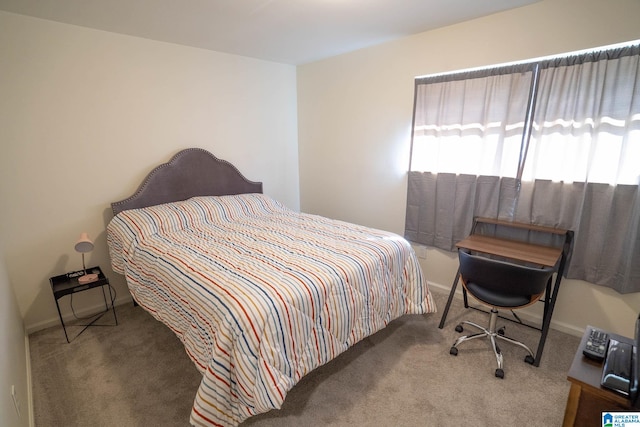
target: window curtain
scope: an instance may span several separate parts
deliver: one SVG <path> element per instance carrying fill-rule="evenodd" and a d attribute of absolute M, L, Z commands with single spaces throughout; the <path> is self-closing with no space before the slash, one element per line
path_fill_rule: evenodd
<path fill-rule="evenodd" d="M 409 174 L 405 236 L 412 241 L 452 251 L 456 242 L 467 236 L 475 215 L 572 229 L 575 233 L 572 257 L 565 276 L 613 288 L 621 293 L 640 292 L 640 195 L 640 89 L 639 46 L 623 48 L 521 65 L 519 69 L 507 67 L 466 75 L 443 76 L 416 80 L 411 170 Z"/>
<path fill-rule="evenodd" d="M 516 176 L 521 141 L 525 123 L 525 112 L 528 104 L 532 76 L 531 67 L 512 67 L 509 73 L 479 76 L 474 73 L 462 73 L 453 81 L 437 81 L 416 86 L 413 142 L 411 170 L 436 171 L 440 173 L 503 176 Z M 468 155 L 460 156 L 461 151 Z"/>

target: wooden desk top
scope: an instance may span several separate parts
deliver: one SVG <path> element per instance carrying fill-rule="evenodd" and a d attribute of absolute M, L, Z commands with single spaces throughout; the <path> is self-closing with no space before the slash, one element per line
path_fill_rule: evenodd
<path fill-rule="evenodd" d="M 540 265 L 546 267 L 555 267 L 562 254 L 562 248 L 537 245 L 524 242 L 505 239 L 485 235 L 473 234 L 456 244 L 457 247 L 487 254 L 495 255 L 511 259 Z"/>

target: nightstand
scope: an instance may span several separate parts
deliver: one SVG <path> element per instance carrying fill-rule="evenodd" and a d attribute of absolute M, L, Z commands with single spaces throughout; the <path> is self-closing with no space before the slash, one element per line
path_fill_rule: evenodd
<path fill-rule="evenodd" d="M 87 268 L 86 272 L 89 274 L 97 274 L 97 280 L 87 283 L 80 283 L 78 278 L 86 273 L 83 270 L 72 272 L 50 278 L 50 283 L 61 323 L 62 324 L 66 340 L 69 343 L 83 332 L 90 326 L 115 326 L 118 324 L 114 304 L 114 299 L 112 296 L 112 289 L 108 279 L 103 273 L 99 266 Z M 74 326 L 83 326 L 84 328 L 70 340 L 67 331 L 67 327 L 62 316 L 59 304 L 59 299 L 65 296 L 93 289 L 101 286 L 105 306 L 105 310 L 94 314 L 95 318 L 87 324 L 73 325 Z M 104 325 L 94 323 L 111 310 L 113 313 L 115 324 Z M 111 302 L 111 308 L 109 305 L 105 288 L 108 291 Z"/>
<path fill-rule="evenodd" d="M 602 412 L 616 412 L 633 411 L 628 398 L 606 388 L 601 385 L 603 366 L 603 362 L 596 362 L 587 358 L 582 354 L 582 350 L 585 346 L 592 326 L 587 326 L 581 342 L 576 352 L 567 377 L 571 384 L 565 410 L 563 426 L 602 426 Z M 609 337 L 621 342 L 633 345 L 632 339 L 609 332 Z"/>

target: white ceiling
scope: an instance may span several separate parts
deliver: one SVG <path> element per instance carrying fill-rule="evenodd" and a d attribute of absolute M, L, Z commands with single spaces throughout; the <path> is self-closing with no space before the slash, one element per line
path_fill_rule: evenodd
<path fill-rule="evenodd" d="M 329 57 L 403 37 L 533 3 L 540 0 L 0 0 L 0 10 L 86 27 L 272 61 L 297 65 Z"/>

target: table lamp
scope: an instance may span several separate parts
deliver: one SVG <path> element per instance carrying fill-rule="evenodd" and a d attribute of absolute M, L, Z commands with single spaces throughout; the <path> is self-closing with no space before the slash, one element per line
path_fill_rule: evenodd
<path fill-rule="evenodd" d="M 93 242 L 89 238 L 87 233 L 83 232 L 78 240 L 75 245 L 75 250 L 82 254 L 83 275 L 78 277 L 78 282 L 82 284 L 84 283 L 88 283 L 98 280 L 98 274 L 87 274 L 86 270 L 84 254 L 93 250 L 94 246 Z"/>

